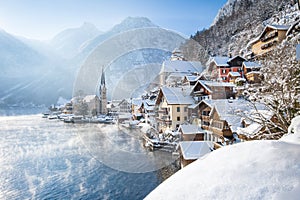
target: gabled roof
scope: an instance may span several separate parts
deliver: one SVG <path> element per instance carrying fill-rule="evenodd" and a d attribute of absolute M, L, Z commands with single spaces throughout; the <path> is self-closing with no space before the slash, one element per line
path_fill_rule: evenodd
<path fill-rule="evenodd" d="M 288 30 L 286 34 L 286 36 L 288 36 L 296 26 L 297 24 L 299 27 L 300 20 L 300 19 L 298 20 L 291 25 Z"/>
<path fill-rule="evenodd" d="M 186 75 L 185 77 L 187 80 L 187 81 L 191 82 L 198 81 L 200 78 L 200 76 L 196 76 L 192 75 L 188 76 L 190 75 Z"/>
<path fill-rule="evenodd" d="M 229 71 L 228 76 L 236 77 L 240 77 L 242 75 L 238 72 L 230 72 Z"/>
<path fill-rule="evenodd" d="M 245 61 L 246 59 L 241 56 L 237 55 L 238 56 L 235 56 L 231 58 L 229 58 L 227 62 L 229 63 L 230 62 L 238 58 L 239 58 Z"/>
<path fill-rule="evenodd" d="M 250 44 L 250 45 L 256 42 L 261 39 L 263 35 L 264 35 L 266 30 L 269 28 L 276 30 L 278 30 L 289 31 L 287 30 L 291 27 L 288 25 L 266 25 L 264 29 L 260 35 L 256 38 L 249 42 L 248 45 Z"/>
<path fill-rule="evenodd" d="M 229 67 L 229 64 L 228 63 L 229 57 L 213 57 L 213 62 L 218 66 L 222 66 Z"/>
<path fill-rule="evenodd" d="M 226 82 L 222 82 L 210 81 L 199 80 L 193 87 L 191 91 L 194 91 L 195 87 L 197 87 L 198 84 L 202 85 L 205 89 L 211 93 L 213 93 L 212 89 L 214 88 L 212 87 L 235 87 L 235 85 L 231 83 Z"/>
<path fill-rule="evenodd" d="M 183 88 L 173 87 L 162 87 L 161 90 L 162 94 L 165 98 L 168 104 L 171 105 L 173 104 L 178 105 L 190 105 L 194 103 L 194 101 L 192 97 L 188 95 L 191 93 L 185 91 Z"/>
<path fill-rule="evenodd" d="M 179 144 L 183 157 L 186 160 L 194 160 L 199 158 L 213 151 L 213 147 L 214 147 L 213 143 L 208 141 L 183 141 L 179 143 Z"/>
<path fill-rule="evenodd" d="M 184 134 L 198 134 L 206 132 L 203 129 L 197 125 L 187 124 L 184 124 L 180 125 L 180 126 L 178 131 L 182 130 L 180 131 Z"/>
<path fill-rule="evenodd" d="M 193 61 L 191 61 L 173 60 L 168 60 L 163 62 L 162 67 L 160 73 L 168 72 L 171 73 L 189 73 L 198 72 L 202 72 L 204 68 L 200 62 Z"/>
<path fill-rule="evenodd" d="M 225 120 L 228 124 L 232 132 L 236 132 L 237 130 L 241 125 L 242 120 L 245 116 L 253 118 L 253 113 L 254 108 L 252 103 L 243 99 L 233 99 L 235 100 L 229 99 L 220 99 L 216 100 L 210 100 L 212 106 L 213 104 L 214 108 L 217 112 L 218 113 L 221 120 Z M 256 108 L 262 113 L 266 112 L 268 113 L 270 112 L 266 110 L 266 108 L 263 104 L 255 103 Z"/>
<path fill-rule="evenodd" d="M 245 67 L 246 68 L 261 68 L 261 65 L 255 62 L 245 61 L 244 60 L 243 64 Z"/>

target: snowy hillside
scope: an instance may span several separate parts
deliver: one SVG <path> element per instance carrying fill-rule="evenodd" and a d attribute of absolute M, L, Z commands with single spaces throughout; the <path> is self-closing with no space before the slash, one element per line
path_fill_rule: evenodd
<path fill-rule="evenodd" d="M 168 179 L 147 196 L 146 199 L 224 199 L 232 200 L 233 199 L 289 199 L 299 199 L 300 193 L 300 164 L 299 160 L 300 150 L 300 117 L 296 117 L 293 121 L 291 128 L 291 134 L 278 141 L 258 141 L 246 142 L 235 145 L 225 147 L 208 154 L 205 158 L 197 160 Z"/>
<path fill-rule="evenodd" d="M 66 82 L 63 82 L 66 70 L 60 60 L 49 55 L 45 55 L 44 52 L 38 50 L 25 43 L 18 38 L 2 30 L 0 33 L 0 65 L 1 69 L 0 82 L 0 106 L 13 105 L 20 104 L 24 105 L 31 104 L 48 104 L 56 100 L 59 95 L 65 96 L 70 94 L 66 88 L 69 87 Z"/>
<path fill-rule="evenodd" d="M 258 36 L 266 24 L 272 21 L 265 21 L 271 18 L 275 19 L 278 24 L 280 22 L 275 18 L 278 18 L 278 13 L 283 11 L 290 12 L 291 7 L 295 4 L 294 1 L 268 0 L 228 0 L 226 4 L 221 8 L 210 28 L 206 30 L 198 31 L 192 38 L 197 41 L 208 51 L 210 55 L 227 55 L 230 51 L 234 56 L 240 53 L 239 51 L 246 46 L 248 42 Z M 283 18 L 287 15 L 283 14 Z M 285 23 L 289 23 L 286 20 Z"/>

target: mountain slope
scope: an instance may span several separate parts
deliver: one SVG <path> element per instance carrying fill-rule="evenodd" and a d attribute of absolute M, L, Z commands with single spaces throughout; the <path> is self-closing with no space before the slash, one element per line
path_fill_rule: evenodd
<path fill-rule="evenodd" d="M 49 104 L 55 102 L 59 95 L 67 96 L 71 93 L 67 87 L 72 88 L 67 84 L 69 84 L 64 77 L 67 72 L 63 66 L 65 65 L 61 61 L 37 51 L 27 45 L 17 38 L 2 30 L 0 33 L 0 66 L 2 72 L 0 76 L 0 106 L 11 104 Z"/>
<path fill-rule="evenodd" d="M 77 28 L 73 28 L 65 30 L 58 34 L 50 41 L 50 45 L 61 55 L 66 58 L 71 58 L 77 55 L 80 51 L 81 46 L 86 42 L 90 40 L 101 33 L 93 24 L 88 23 L 84 23 L 81 27 Z"/>
<path fill-rule="evenodd" d="M 287 6 L 294 5 L 293 1 L 271 0 L 228 0 L 226 4 L 221 8 L 213 23 L 210 28 L 206 30 L 199 31 L 191 38 L 197 41 L 207 50 L 210 55 L 226 55 L 230 52 L 234 55 L 239 54 L 240 49 L 246 46 L 251 39 L 258 36 L 256 35 L 261 32 L 264 26 L 264 21 L 276 15 L 278 12 L 282 10 Z"/>
<path fill-rule="evenodd" d="M 127 17 L 127 18 L 123 20 L 120 24 L 115 25 L 113 28 L 108 31 L 104 33 L 99 35 L 93 39 L 89 41 L 83 46 L 81 50 L 80 57 L 83 61 L 84 60 L 88 54 L 92 52 L 99 44 L 111 37 L 122 32 L 123 32 L 134 29 L 152 27 L 158 27 L 158 26 L 154 24 L 148 19 L 144 17 Z"/>

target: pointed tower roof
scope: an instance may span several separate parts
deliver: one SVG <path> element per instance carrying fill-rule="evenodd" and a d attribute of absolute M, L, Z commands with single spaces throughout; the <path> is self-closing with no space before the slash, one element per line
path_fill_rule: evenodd
<path fill-rule="evenodd" d="M 104 68 L 102 68 L 101 82 L 101 85 L 105 85 L 105 77 Z"/>

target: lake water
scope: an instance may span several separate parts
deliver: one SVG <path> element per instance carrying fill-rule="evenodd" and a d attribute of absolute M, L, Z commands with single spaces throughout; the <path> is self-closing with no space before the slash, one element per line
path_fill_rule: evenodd
<path fill-rule="evenodd" d="M 145 150 L 142 145 L 140 138 L 133 132 L 126 132 L 113 125 L 85 124 L 67 124 L 56 120 L 54 121 L 41 118 L 41 115 L 29 115 L 25 116 L 18 116 L 0 117 L 0 199 L 141 199 L 151 192 L 154 188 L 160 184 L 162 180 L 158 173 L 158 169 L 162 166 L 167 164 L 166 159 Z"/>

